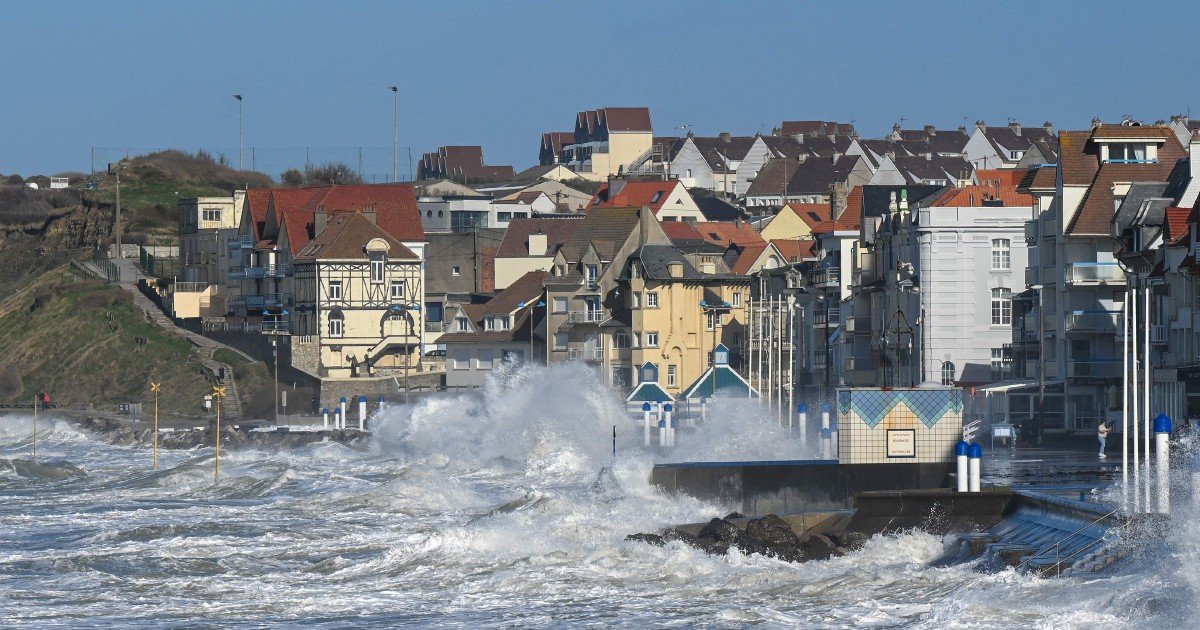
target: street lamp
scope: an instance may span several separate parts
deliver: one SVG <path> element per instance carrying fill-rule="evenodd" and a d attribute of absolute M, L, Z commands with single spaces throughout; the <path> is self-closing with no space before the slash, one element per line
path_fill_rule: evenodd
<path fill-rule="evenodd" d="M 159 383 L 150 382 L 151 390 L 154 394 L 154 420 L 152 440 L 153 457 L 152 462 L 152 469 L 157 470 L 158 464 L 158 419 L 159 395 L 161 388 Z"/>
<path fill-rule="evenodd" d="M 1029 288 L 1037 292 L 1038 322 L 1038 338 L 1039 352 L 1037 364 L 1038 368 L 1038 401 L 1037 418 L 1034 429 L 1035 444 L 1040 446 L 1041 440 L 1042 427 L 1044 420 L 1045 379 L 1044 375 L 1045 371 L 1044 335 L 1045 329 L 1043 296 L 1042 292 L 1045 287 L 1041 284 L 1033 284 Z"/>
<path fill-rule="evenodd" d="M 243 96 L 239 94 L 235 94 L 234 97 L 238 102 L 238 116 L 239 138 L 239 170 L 243 170 L 243 153 L 244 155 L 243 140 L 244 137 L 243 132 Z"/>
<path fill-rule="evenodd" d="M 393 183 L 398 182 L 398 88 L 395 84 L 389 87 L 393 94 L 394 107 L 393 126 Z"/>
<path fill-rule="evenodd" d="M 533 309 L 537 307 L 545 307 L 547 302 L 539 299 L 537 303 L 530 305 L 523 301 L 518 304 L 518 308 L 524 308 L 529 305 L 529 317 L 530 347 L 529 362 L 532 363 L 534 359 L 534 332 Z"/>
<path fill-rule="evenodd" d="M 409 305 L 395 304 L 390 307 L 393 312 L 398 314 L 403 313 L 406 321 L 405 334 L 405 340 L 408 341 L 410 337 L 415 336 L 413 329 L 414 325 L 412 316 L 407 312 L 411 310 L 416 311 L 420 316 L 421 308 L 419 304 Z M 409 373 L 411 366 L 411 355 L 412 345 L 410 344 L 405 353 L 404 386 L 405 404 L 409 404 Z"/>
<path fill-rule="evenodd" d="M 215 458 L 214 479 L 219 477 L 220 465 L 220 452 L 221 430 L 220 423 L 221 405 L 221 401 L 226 394 L 226 387 L 222 386 L 214 386 L 212 389 L 212 395 L 214 399 L 216 407 L 215 442 Z"/>

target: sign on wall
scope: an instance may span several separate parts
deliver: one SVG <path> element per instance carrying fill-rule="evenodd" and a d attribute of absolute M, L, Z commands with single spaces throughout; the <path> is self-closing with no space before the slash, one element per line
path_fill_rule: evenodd
<path fill-rule="evenodd" d="M 911 458 L 916 457 L 916 431 L 913 429 L 888 429 L 886 437 L 886 456 L 890 458 Z"/>

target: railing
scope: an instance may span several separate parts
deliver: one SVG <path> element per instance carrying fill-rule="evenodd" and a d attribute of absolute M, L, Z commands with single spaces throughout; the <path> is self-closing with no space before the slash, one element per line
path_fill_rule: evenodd
<path fill-rule="evenodd" d="M 444 332 L 446 329 L 446 322 L 427 321 L 423 323 L 425 332 Z"/>
<path fill-rule="evenodd" d="M 1025 240 L 1027 244 L 1034 244 L 1039 238 L 1038 220 L 1034 219 L 1025 223 L 1024 228 Z"/>
<path fill-rule="evenodd" d="M 227 244 L 230 249 L 234 249 L 243 248 L 248 249 L 253 247 L 253 237 L 250 235 L 241 235 L 239 236 L 232 236 L 227 239 Z"/>
<path fill-rule="evenodd" d="M 840 307 L 834 308 L 817 310 L 814 314 L 814 324 L 817 326 L 832 326 L 840 323 Z"/>
<path fill-rule="evenodd" d="M 1025 569 L 1029 563 L 1045 553 L 1049 553 L 1053 549 L 1055 557 L 1055 563 L 1053 567 L 1056 575 L 1062 575 L 1062 563 L 1073 560 L 1077 556 L 1105 541 L 1104 537 L 1096 538 L 1076 549 L 1065 558 L 1060 558 L 1062 544 L 1080 534 L 1085 530 L 1118 513 L 1121 508 L 1116 508 L 1098 517 L 1094 520 L 1072 532 L 1063 536 L 1047 547 L 1039 550 L 1022 561 L 1017 570 Z"/>
<path fill-rule="evenodd" d="M 1068 332 L 1114 332 L 1123 328 L 1123 318 L 1122 313 L 1114 311 L 1074 311 L 1065 314 L 1065 327 Z"/>
<path fill-rule="evenodd" d="M 597 323 L 602 321 L 603 314 L 604 312 L 600 310 L 590 310 L 586 311 L 572 311 L 568 312 L 568 322 L 575 323 Z"/>
<path fill-rule="evenodd" d="M 1150 325 L 1150 342 L 1153 344 L 1163 344 L 1167 343 L 1167 330 L 1165 325 Z"/>
<path fill-rule="evenodd" d="M 270 277 L 280 278 L 290 276 L 292 272 L 292 265 L 284 263 L 286 264 L 272 265 L 265 266 L 265 274 Z"/>
<path fill-rule="evenodd" d="M 261 279 L 267 277 L 267 268 L 260 266 L 243 267 L 244 271 L 245 277 L 249 279 Z"/>
<path fill-rule="evenodd" d="M 228 278 L 232 280 L 238 280 L 243 279 L 247 277 L 245 267 L 241 266 L 234 266 L 229 268 L 228 274 Z"/>
<path fill-rule="evenodd" d="M 1067 362 L 1067 377 L 1084 378 L 1117 378 L 1121 376 L 1122 362 L 1113 360 L 1072 360 Z"/>
<path fill-rule="evenodd" d="M 599 288 L 599 284 L 598 280 L 594 278 L 590 278 L 585 281 L 585 286 L 588 291 L 597 291 Z"/>
<path fill-rule="evenodd" d="M 205 282 L 176 282 L 171 285 L 174 292 L 181 293 L 200 293 L 204 291 L 208 288 L 209 284 Z"/>
<path fill-rule="evenodd" d="M 1097 262 L 1095 263 L 1071 263 L 1066 266 L 1066 283 L 1071 284 L 1124 284 L 1126 280 L 1124 272 L 1116 262 Z"/>
<path fill-rule="evenodd" d="M 813 276 L 813 282 L 815 285 L 822 286 L 836 285 L 840 284 L 840 267 L 826 267 L 815 270 Z"/>

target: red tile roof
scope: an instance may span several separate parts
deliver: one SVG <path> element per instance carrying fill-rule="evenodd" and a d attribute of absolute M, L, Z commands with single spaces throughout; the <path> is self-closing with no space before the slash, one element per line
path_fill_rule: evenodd
<path fill-rule="evenodd" d="M 863 210 L 863 187 L 859 185 L 852 188 L 848 195 L 846 208 L 838 218 L 833 221 L 830 230 L 828 223 L 818 232 L 814 229 L 814 233 L 826 233 L 830 231 L 854 231 L 860 229 Z"/>
<path fill-rule="evenodd" d="M 1146 138 L 1163 139 L 1174 136 L 1173 131 L 1167 126 L 1132 126 L 1103 124 L 1093 130 L 1091 137 L 1095 139 L 1113 139 Z"/>
<path fill-rule="evenodd" d="M 314 236 L 315 214 L 321 209 L 331 215 L 340 212 L 375 212 L 377 225 L 398 241 L 423 241 L 425 238 L 413 188 L 406 184 L 366 185 L 268 189 L 277 227 L 280 222 L 286 231 L 292 255 L 296 255 Z M 259 234 L 259 246 L 272 247 L 278 240 L 277 234 Z M 261 199 L 263 193 L 251 190 L 247 193 L 248 197 Z M 252 202 L 251 207 L 253 216 L 254 206 Z"/>
<path fill-rule="evenodd" d="M 1189 235 L 1189 229 L 1193 214 L 1193 209 L 1176 207 L 1170 207 L 1166 209 L 1166 214 L 1164 224 L 1164 241 L 1170 245 L 1176 245 L 1183 244 L 1187 239 Z"/>
<path fill-rule="evenodd" d="M 676 188 L 683 185 L 677 180 L 652 180 L 650 181 L 631 181 L 624 184 L 616 195 L 609 195 L 610 183 L 603 183 L 593 196 L 586 209 L 594 207 L 649 207 L 657 214 L 662 208 L 668 197 Z"/>
<path fill-rule="evenodd" d="M 252 232 L 256 242 L 262 238 L 262 230 L 267 217 L 272 192 L 272 188 L 260 188 L 256 189 L 248 189 L 246 196 L 247 209 L 251 216 Z"/>
<path fill-rule="evenodd" d="M 949 189 L 930 205 L 937 207 L 982 207 L 985 201 L 999 199 L 1006 207 L 1017 207 L 1032 206 L 1035 198 L 1031 195 L 1016 191 L 1025 175 L 1024 171 L 1013 169 L 1005 170 L 978 170 L 976 174 L 979 184 Z"/>
<path fill-rule="evenodd" d="M 412 251 L 374 223 L 360 212 L 341 212 L 330 217 L 329 222 L 319 235 L 306 244 L 296 257 L 297 261 L 366 259 L 366 244 L 375 239 L 381 239 L 389 245 L 388 256 L 397 259 L 415 259 L 416 255 Z"/>
<path fill-rule="evenodd" d="M 767 241 L 746 244 L 731 270 L 731 273 L 738 275 L 748 275 L 754 263 L 760 258 L 762 254 L 770 245 Z"/>
<path fill-rule="evenodd" d="M 1068 186 L 1075 185 L 1087 185 L 1093 180 L 1099 168 L 1098 153 L 1093 145 L 1088 142 L 1090 131 L 1061 131 L 1059 135 L 1060 152 L 1059 167 L 1062 172 L 1063 184 Z"/>
<path fill-rule="evenodd" d="M 816 241 L 809 239 L 775 239 L 770 242 L 775 245 L 784 256 L 784 260 L 790 263 L 799 262 L 806 259 L 815 258 L 815 253 Z"/>
<path fill-rule="evenodd" d="M 1056 190 L 1057 167 L 1051 165 L 1038 168 L 1033 168 L 1027 169 L 1021 183 L 1017 188 L 1017 192 L 1051 192 Z"/>
<path fill-rule="evenodd" d="M 664 221 L 660 224 L 667 236 L 673 241 L 701 241 L 706 240 L 700 232 L 695 228 L 683 221 Z"/>
<path fill-rule="evenodd" d="M 762 243 L 766 241 L 761 236 L 749 223 L 743 222 L 736 223 L 728 222 L 698 222 L 696 228 L 703 239 L 726 248 L 732 244 L 743 246 L 754 243 Z"/>
<path fill-rule="evenodd" d="M 831 205 L 827 203 L 789 203 L 788 207 L 812 230 L 821 225 L 831 220 Z"/>
<path fill-rule="evenodd" d="M 1186 151 L 1172 133 L 1158 152 L 1157 163 L 1135 164 L 1122 164 L 1108 163 L 1100 165 L 1098 171 L 1066 232 L 1073 235 L 1096 235 L 1105 236 L 1111 234 L 1111 224 L 1115 209 L 1115 200 L 1113 194 L 1113 185 L 1117 183 L 1167 181 L 1179 160 L 1186 158 Z"/>

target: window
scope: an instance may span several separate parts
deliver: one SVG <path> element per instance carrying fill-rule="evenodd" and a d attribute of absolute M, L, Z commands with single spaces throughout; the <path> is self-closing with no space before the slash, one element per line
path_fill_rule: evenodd
<path fill-rule="evenodd" d="M 1146 145 L 1137 143 L 1117 143 L 1109 145 L 1109 161 L 1142 161 L 1146 160 Z"/>
<path fill-rule="evenodd" d="M 569 337 L 568 333 L 555 333 L 553 338 L 554 348 L 557 349 L 566 349 L 568 345 Z"/>
<path fill-rule="evenodd" d="M 1016 150 L 1011 150 L 1010 153 L 1010 159 L 1015 160 L 1019 160 L 1024 156 L 1024 151 Z"/>
<path fill-rule="evenodd" d="M 453 266 L 451 272 L 452 276 L 457 277 L 461 275 L 460 268 L 459 266 Z"/>
<path fill-rule="evenodd" d="M 992 270 L 1002 270 L 1006 271 L 1011 269 L 1011 241 L 1008 239 L 992 239 L 991 243 L 992 247 L 991 253 L 992 257 Z"/>
<path fill-rule="evenodd" d="M 1010 290 L 1005 288 L 997 288 L 991 290 L 991 324 L 994 326 L 1011 326 L 1012 317 L 1011 294 Z"/>
<path fill-rule="evenodd" d="M 470 330 L 468 318 L 459 316 L 455 318 L 456 326 L 456 330 L 459 332 L 469 332 Z"/>
<path fill-rule="evenodd" d="M 511 221 L 513 216 L 511 212 L 497 212 L 497 218 L 498 222 L 507 222 Z"/>
<path fill-rule="evenodd" d="M 405 295 L 405 281 L 400 280 L 398 281 L 392 281 L 390 285 L 390 296 L 392 301 L 399 301 L 404 299 Z"/>
<path fill-rule="evenodd" d="M 732 306 L 736 307 L 741 306 L 741 292 L 735 292 L 732 296 Z"/>
<path fill-rule="evenodd" d="M 599 269 L 598 265 L 592 265 L 590 264 L 586 266 L 586 272 L 589 289 L 595 289 L 599 273 Z"/>
<path fill-rule="evenodd" d="M 566 313 L 568 310 L 568 299 L 565 297 L 554 297 L 553 300 L 553 313 Z"/>
<path fill-rule="evenodd" d="M 673 387 L 677 386 L 677 365 L 671 364 L 667 366 L 667 386 Z"/>
<path fill-rule="evenodd" d="M 384 280 L 384 274 L 385 264 L 383 259 L 374 259 L 370 261 L 370 270 L 371 282 L 374 284 L 381 284 Z"/>
<path fill-rule="evenodd" d="M 659 336 L 657 332 L 645 332 L 645 347 L 654 348 L 658 347 Z"/>
<path fill-rule="evenodd" d="M 706 329 L 712 331 L 720 324 L 720 315 L 718 312 L 709 310 L 705 312 L 706 318 Z"/>
<path fill-rule="evenodd" d="M 343 315 L 339 312 L 330 313 L 329 320 L 329 336 L 332 338 L 340 338 L 344 336 L 344 320 Z"/>
<path fill-rule="evenodd" d="M 645 300 L 647 308 L 659 308 L 659 301 L 657 292 L 647 292 L 646 295 L 646 300 Z"/>
<path fill-rule="evenodd" d="M 944 362 L 941 367 L 941 381 L 943 386 L 953 386 L 955 381 L 955 365 L 951 362 Z"/>
<path fill-rule="evenodd" d="M 630 307 L 634 309 L 641 308 L 641 294 L 633 290 L 630 294 L 630 298 L 631 302 Z"/>
<path fill-rule="evenodd" d="M 631 347 L 631 343 L 629 334 L 625 332 L 619 332 L 614 335 L 614 347 L 617 349 L 628 349 Z"/>
<path fill-rule="evenodd" d="M 686 176 L 687 178 L 691 178 L 693 177 L 693 173 L 692 169 L 688 168 L 690 169 L 686 169 Z"/>
<path fill-rule="evenodd" d="M 202 210 L 202 220 L 205 222 L 221 222 L 222 212 L 220 208 L 206 208 Z"/>
<path fill-rule="evenodd" d="M 504 315 L 496 318 L 497 322 L 497 330 L 509 330 L 511 325 L 509 315 Z"/>
<path fill-rule="evenodd" d="M 525 363 L 525 354 L 524 350 L 502 350 L 502 361 L 506 363 L 517 364 Z"/>
<path fill-rule="evenodd" d="M 655 203 L 659 202 L 662 197 L 663 193 L 662 191 L 656 191 L 653 196 L 650 203 Z"/>
<path fill-rule="evenodd" d="M 328 296 L 330 300 L 343 300 L 343 291 L 342 282 L 339 280 L 330 281 L 328 288 Z"/>
<path fill-rule="evenodd" d="M 993 381 L 999 381 L 1004 380 L 1007 376 L 1003 350 L 998 348 L 993 348 L 991 351 L 991 372 Z"/>
<path fill-rule="evenodd" d="M 453 358 L 453 369 L 460 370 L 470 369 L 471 351 L 468 349 L 458 349 L 454 351 Z"/>
<path fill-rule="evenodd" d="M 633 280 L 641 277 L 640 266 L 635 263 L 630 266 L 630 276 Z"/>
<path fill-rule="evenodd" d="M 479 349 L 477 355 L 476 364 L 478 369 L 491 370 L 494 365 L 494 350 L 490 349 Z"/>

